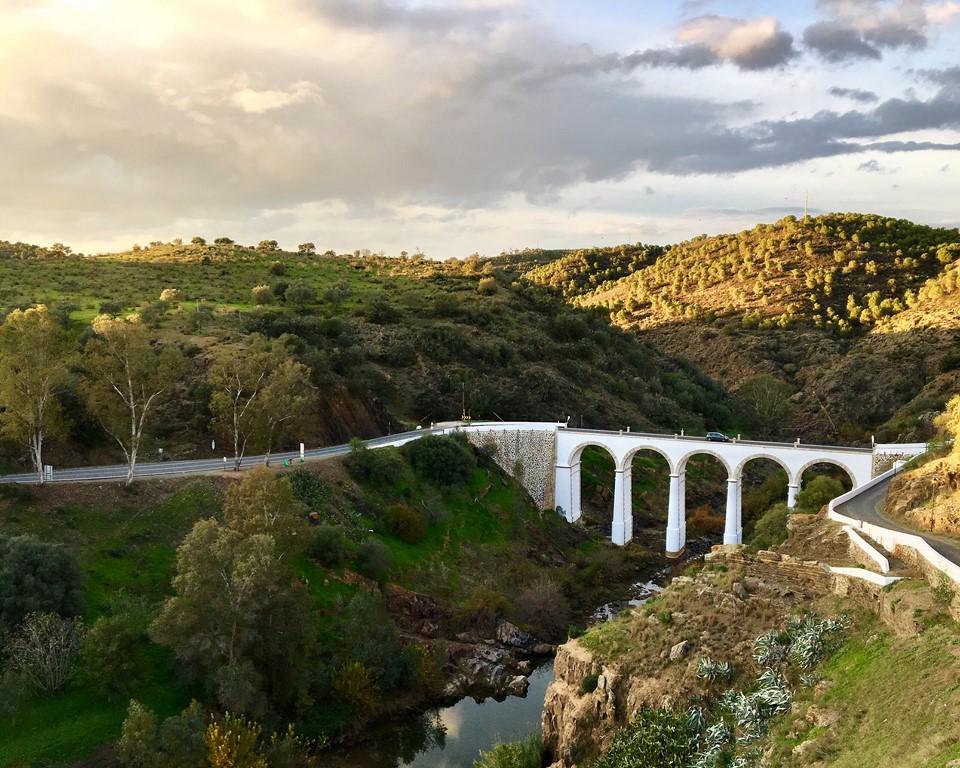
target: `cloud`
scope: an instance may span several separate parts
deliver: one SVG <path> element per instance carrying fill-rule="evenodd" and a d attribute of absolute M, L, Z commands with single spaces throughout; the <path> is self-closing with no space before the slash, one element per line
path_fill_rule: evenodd
<path fill-rule="evenodd" d="M 803 31 L 804 44 L 825 60 L 836 63 L 861 58 L 880 59 L 882 50 L 903 48 L 921 50 L 928 47 L 930 32 L 947 23 L 960 13 L 960 4 L 954 0 L 937 3 L 928 3 L 923 0 L 896 0 L 890 3 L 879 0 L 818 0 L 817 7 L 828 14 L 829 19 L 812 24 Z"/>
<path fill-rule="evenodd" d="M 637 65 L 697 69 L 724 62 L 732 63 L 742 70 L 763 70 L 781 66 L 797 55 L 791 34 L 781 30 L 779 22 L 771 16 L 751 21 L 715 15 L 703 15 L 684 23 L 674 37 L 679 47 L 639 51 L 626 58 Z"/>
<path fill-rule="evenodd" d="M 876 93 L 870 91 L 837 87 L 831 87 L 828 92 L 832 95 L 842 98 L 848 98 L 859 103 L 871 103 L 878 102 L 879 98 Z"/>
<path fill-rule="evenodd" d="M 880 60 L 881 56 L 879 49 L 865 41 L 858 31 L 841 23 L 829 21 L 825 21 L 808 26 L 803 32 L 803 43 L 826 61 L 837 63 L 853 59 L 863 58 Z"/>

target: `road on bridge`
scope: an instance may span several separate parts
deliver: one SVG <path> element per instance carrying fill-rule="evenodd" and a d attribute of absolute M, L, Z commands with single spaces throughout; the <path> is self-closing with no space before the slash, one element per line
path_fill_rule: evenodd
<path fill-rule="evenodd" d="M 886 517 L 882 512 L 889 484 L 889 478 L 846 502 L 836 505 L 835 511 L 840 514 L 885 528 L 921 537 L 937 552 L 955 564 L 960 565 L 960 541 L 944 536 L 922 531 L 904 526 Z"/>

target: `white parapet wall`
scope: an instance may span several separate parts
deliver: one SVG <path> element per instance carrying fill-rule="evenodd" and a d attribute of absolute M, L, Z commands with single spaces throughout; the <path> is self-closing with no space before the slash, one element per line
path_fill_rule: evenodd
<path fill-rule="evenodd" d="M 843 529 L 848 535 L 853 545 L 859 550 L 879 568 L 881 573 L 888 573 L 890 568 L 888 559 L 862 537 L 854 528 L 849 525 L 844 525 Z"/>
<path fill-rule="evenodd" d="M 898 547 L 914 550 L 929 579 L 935 572 L 943 573 L 957 585 L 960 585 L 960 567 L 933 549 L 922 537 L 904 532 L 896 531 L 843 515 L 835 511 L 835 507 L 849 500 L 893 476 L 899 470 L 891 469 L 878 476 L 865 485 L 854 489 L 832 500 L 828 507 L 828 517 L 861 532 L 890 552 L 895 554 Z"/>
<path fill-rule="evenodd" d="M 895 466 L 896 462 L 908 461 L 913 458 L 926 452 L 928 448 L 926 443 L 878 443 L 874 445 L 873 458 L 873 470 L 876 475 L 886 472 Z"/>

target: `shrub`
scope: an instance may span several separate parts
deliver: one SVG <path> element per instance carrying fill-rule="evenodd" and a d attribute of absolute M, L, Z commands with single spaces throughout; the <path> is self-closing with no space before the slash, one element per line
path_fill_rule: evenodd
<path fill-rule="evenodd" d="M 175 288 L 166 288 L 161 293 L 159 299 L 161 302 L 174 303 L 180 301 L 181 297 L 181 293 L 179 289 Z"/>
<path fill-rule="evenodd" d="M 271 303 L 274 297 L 273 291 L 269 285 L 257 285 L 251 291 L 253 300 L 256 305 L 263 305 Z"/>
<path fill-rule="evenodd" d="M 491 277 L 487 277 L 479 280 L 477 288 L 477 292 L 482 295 L 492 295 L 496 293 L 499 287 L 495 278 Z"/>
<path fill-rule="evenodd" d="M 53 612 L 65 617 L 77 616 L 84 612 L 81 569 L 75 555 L 60 544 L 42 542 L 27 536 L 9 538 L 0 537 L 0 639 L 14 628 L 31 612 Z"/>
<path fill-rule="evenodd" d="M 405 447 L 417 472 L 426 479 L 441 485 L 466 484 L 471 478 L 477 462 L 463 432 L 452 435 L 428 435 L 409 443 Z"/>
<path fill-rule="evenodd" d="M 99 306 L 99 313 L 115 316 L 120 314 L 123 310 L 123 304 L 118 301 L 102 301 Z"/>
<path fill-rule="evenodd" d="M 760 549 L 769 549 L 784 542 L 787 537 L 787 522 L 790 512 L 785 502 L 781 502 L 768 509 L 755 523 L 753 533 L 748 542 L 750 546 Z"/>
<path fill-rule="evenodd" d="M 473 761 L 474 768 L 540 768 L 542 761 L 542 753 L 543 749 L 541 735 L 536 733 L 515 742 L 503 743 L 498 743 L 488 752 L 481 751 L 479 759 Z"/>
<path fill-rule="evenodd" d="M 5 650 L 11 667 L 20 672 L 38 689 L 51 695 L 59 690 L 68 682 L 74 671 L 74 658 L 78 645 L 77 627 L 74 619 L 66 619 L 54 613 L 30 613 L 11 636 Z"/>
<path fill-rule="evenodd" d="M 581 682 L 579 689 L 581 694 L 587 694 L 596 690 L 599 680 L 599 674 L 595 672 L 592 672 L 585 675 Z"/>
<path fill-rule="evenodd" d="M 493 589 L 486 587 L 478 587 L 463 604 L 456 609 L 455 615 L 459 622 L 478 629 L 491 629 L 497 620 L 502 617 L 506 609 L 507 601 L 503 594 Z"/>
<path fill-rule="evenodd" d="M 345 546 L 346 540 L 343 529 L 337 525 L 325 523 L 320 525 L 315 529 L 313 541 L 309 544 L 306 550 L 306 555 L 325 567 L 335 567 L 344 561 L 346 557 L 346 550 Z"/>
<path fill-rule="evenodd" d="M 270 263 L 269 268 L 270 273 L 274 275 L 281 276 L 285 274 L 286 270 L 286 264 L 281 261 L 274 261 Z"/>
<path fill-rule="evenodd" d="M 540 634 L 550 639 L 559 639 L 571 620 L 568 602 L 558 585 L 550 578 L 544 575 L 531 584 L 522 589 L 515 602 L 514 609 L 517 619 L 532 629 L 536 634 Z"/>
<path fill-rule="evenodd" d="M 348 704 L 354 712 L 367 712 L 375 708 L 379 701 L 380 692 L 375 680 L 373 672 L 361 662 L 351 661 L 339 667 L 334 674 L 332 682 L 333 691 L 338 698 Z"/>
<path fill-rule="evenodd" d="M 285 300 L 290 304 L 303 305 L 314 303 L 316 300 L 316 293 L 312 287 L 299 283 L 286 289 L 284 296 Z"/>
<path fill-rule="evenodd" d="M 388 528 L 394 536 L 409 544 L 415 544 L 422 540 L 427 531 L 427 521 L 422 512 L 403 504 L 392 505 L 387 511 L 386 520 Z"/>
<path fill-rule="evenodd" d="M 379 541 L 371 539 L 364 542 L 359 549 L 356 560 L 356 568 L 359 573 L 379 583 L 385 582 L 393 565 L 389 549 Z"/>
<path fill-rule="evenodd" d="M 402 477 L 405 469 L 405 464 L 399 450 L 394 447 L 371 449 L 361 440 L 355 438 L 350 441 L 351 452 L 344 458 L 344 463 L 353 478 L 362 482 L 371 481 L 387 484 L 393 483 Z"/>
<path fill-rule="evenodd" d="M 638 712 L 633 723 L 619 730 L 610 747 L 595 763 L 595 768 L 683 768 L 693 756 L 696 749 L 697 732 L 694 725 L 681 713 L 666 708 L 644 708 Z"/>
<path fill-rule="evenodd" d="M 109 700 L 115 695 L 127 695 L 140 683 L 139 653 L 145 639 L 145 632 L 130 615 L 121 614 L 113 616 L 102 616 L 80 637 L 79 656 L 81 674 L 92 686 Z"/>

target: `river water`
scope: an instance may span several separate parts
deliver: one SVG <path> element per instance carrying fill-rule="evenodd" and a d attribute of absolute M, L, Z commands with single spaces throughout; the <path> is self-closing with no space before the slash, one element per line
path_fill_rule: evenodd
<path fill-rule="evenodd" d="M 482 702 L 467 698 L 450 707 L 431 710 L 419 716 L 373 728 L 363 743 L 330 755 L 324 765 L 335 768 L 471 768 L 481 751 L 488 751 L 498 742 L 513 741 L 541 731 L 541 717 L 546 689 L 553 680 L 553 664 L 551 659 L 531 673 L 529 687 L 525 697 L 511 696 L 500 702 L 490 698 Z M 594 613 L 594 621 L 607 621 L 625 608 L 639 606 L 661 591 L 673 568 L 656 573 L 652 579 L 636 583 L 629 587 L 625 599 L 599 606 Z"/>
<path fill-rule="evenodd" d="M 513 741 L 540 731 L 544 698 L 547 687 L 553 679 L 553 660 L 537 668 L 531 675 L 526 697 L 511 696 L 499 703 L 490 697 L 481 703 L 467 697 L 451 707 L 432 710 L 418 717 L 372 730 L 369 738 L 361 744 L 340 752 L 327 763 L 331 768 L 397 768 L 402 765 L 417 768 L 472 768 L 473 761 L 499 741 Z"/>

